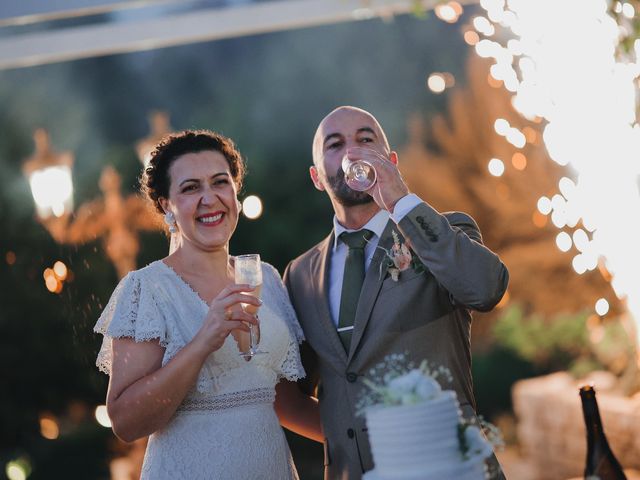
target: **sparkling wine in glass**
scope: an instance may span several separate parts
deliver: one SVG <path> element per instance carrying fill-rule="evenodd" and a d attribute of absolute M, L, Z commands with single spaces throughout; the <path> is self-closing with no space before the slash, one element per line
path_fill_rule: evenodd
<path fill-rule="evenodd" d="M 261 262 L 259 254 L 249 254 L 247 255 L 240 255 L 235 257 L 234 269 L 235 281 L 238 284 L 248 284 L 255 288 L 251 294 L 259 298 L 260 297 L 263 282 Z M 249 350 L 246 352 L 240 352 L 240 355 L 250 357 L 259 354 L 268 353 L 258 349 L 260 337 L 260 329 L 259 325 L 249 324 Z M 242 304 L 243 309 L 252 315 L 256 315 L 259 307 L 249 304 Z"/>
<path fill-rule="evenodd" d="M 368 162 L 364 160 L 360 160 L 350 161 L 346 154 L 342 161 L 342 166 L 345 176 L 345 181 L 350 188 L 357 191 L 365 191 L 370 189 L 375 184 L 377 175 L 374 167 Z"/>

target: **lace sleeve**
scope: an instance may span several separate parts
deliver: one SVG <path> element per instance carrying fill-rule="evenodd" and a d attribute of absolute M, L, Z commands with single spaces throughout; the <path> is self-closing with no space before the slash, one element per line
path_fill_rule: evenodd
<path fill-rule="evenodd" d="M 304 339 L 304 335 L 290 300 L 279 273 L 274 267 L 269 264 L 263 262 L 263 274 L 265 279 L 264 284 L 268 291 L 269 298 L 273 301 L 274 307 L 286 324 L 290 333 L 290 339 L 287 351 L 279 367 L 278 377 L 293 381 L 306 377 L 306 375 L 300 359 L 299 345 Z"/>
<path fill-rule="evenodd" d="M 107 305 L 100 316 L 93 331 L 104 336 L 101 348 L 97 357 L 96 364 L 100 371 L 110 375 L 112 362 L 112 338 L 132 337 L 136 342 L 158 339 L 161 346 L 166 347 L 168 342 L 166 324 L 149 285 L 145 285 L 144 279 L 139 271 L 134 271 L 125 276 L 116 287 Z"/>

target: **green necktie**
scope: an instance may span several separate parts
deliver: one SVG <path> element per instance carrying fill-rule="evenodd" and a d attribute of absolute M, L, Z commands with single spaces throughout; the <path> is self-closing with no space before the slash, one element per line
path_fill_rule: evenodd
<path fill-rule="evenodd" d="M 365 229 L 359 231 L 350 233 L 344 232 L 338 237 L 344 244 L 348 246 L 348 251 L 345 263 L 341 296 L 339 315 L 338 332 L 341 340 L 346 351 L 349 352 L 350 345 L 357 306 L 361 290 L 365 275 L 365 267 L 364 248 L 368 240 L 373 236 L 373 232 Z"/>

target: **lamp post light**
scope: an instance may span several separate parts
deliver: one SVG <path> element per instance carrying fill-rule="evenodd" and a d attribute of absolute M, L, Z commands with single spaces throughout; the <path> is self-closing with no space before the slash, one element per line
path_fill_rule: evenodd
<path fill-rule="evenodd" d="M 23 172 L 27 176 L 35 202 L 38 218 L 45 223 L 52 218 L 62 218 L 68 215 L 73 209 L 73 187 L 71 173 L 74 158 L 71 152 L 56 153 L 51 148 L 48 133 L 43 129 L 37 129 L 34 133 L 35 151 L 33 155 L 26 160 L 23 166 Z"/>
<path fill-rule="evenodd" d="M 151 154 L 157 144 L 167 135 L 172 131 L 170 124 L 170 118 L 167 112 L 160 110 L 153 110 L 148 115 L 150 131 L 148 136 L 141 139 L 136 143 L 136 151 L 139 159 L 145 170 L 151 158 Z M 175 234 L 170 234 L 170 238 L 169 253 L 173 253 L 179 245 L 179 237 Z"/>
<path fill-rule="evenodd" d="M 139 251 L 138 230 L 160 230 L 161 226 L 147 202 L 139 196 L 134 194 L 123 197 L 120 190 L 121 184 L 121 177 L 112 166 L 106 166 L 101 173 L 99 184 L 102 196 L 83 204 L 74 213 L 72 201 L 73 187 L 71 175 L 71 166 L 73 162 L 73 156 L 70 152 L 58 153 L 52 150 L 47 132 L 40 128 L 34 133 L 35 153 L 25 161 L 23 170 L 29 181 L 36 206 L 39 221 L 47 230 L 55 241 L 61 244 L 80 245 L 102 237 L 106 254 L 113 264 L 120 278 L 136 268 L 136 258 Z"/>
<path fill-rule="evenodd" d="M 156 110 L 149 113 L 148 117 L 151 133 L 146 137 L 137 142 L 136 146 L 136 150 L 139 158 L 144 167 L 146 167 L 151 157 L 151 153 L 156 145 L 163 137 L 171 132 L 171 128 L 169 119 L 169 115 L 165 112 Z"/>

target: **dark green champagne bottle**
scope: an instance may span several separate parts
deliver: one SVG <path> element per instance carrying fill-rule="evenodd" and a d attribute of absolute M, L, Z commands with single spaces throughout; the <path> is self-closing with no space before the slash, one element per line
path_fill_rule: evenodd
<path fill-rule="evenodd" d="M 620 464 L 611 450 L 604 432 L 593 386 L 584 386 L 580 388 L 580 392 L 587 436 L 587 449 L 586 464 L 584 473 L 585 479 L 591 477 L 595 477 L 601 480 L 626 480 L 626 477 Z"/>

